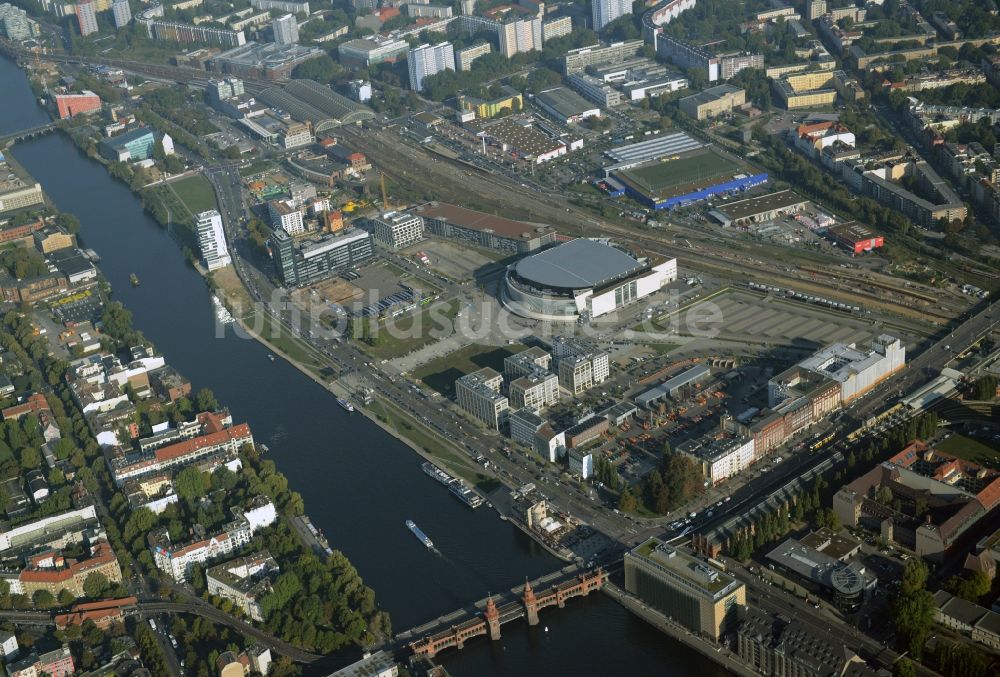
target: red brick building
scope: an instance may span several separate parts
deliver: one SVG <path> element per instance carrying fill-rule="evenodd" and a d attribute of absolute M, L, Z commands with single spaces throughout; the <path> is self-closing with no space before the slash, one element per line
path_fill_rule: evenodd
<path fill-rule="evenodd" d="M 65 119 L 73 117 L 80 114 L 100 110 L 102 105 L 101 100 L 98 95 L 88 90 L 78 94 L 61 94 L 54 97 L 60 119 Z"/>

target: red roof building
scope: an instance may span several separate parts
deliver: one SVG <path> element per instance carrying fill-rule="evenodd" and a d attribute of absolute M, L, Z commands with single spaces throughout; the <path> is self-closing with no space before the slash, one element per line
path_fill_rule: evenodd
<path fill-rule="evenodd" d="M 66 119 L 84 113 L 100 110 L 102 105 L 100 97 L 89 90 L 79 94 L 61 94 L 54 97 L 60 119 Z"/>
<path fill-rule="evenodd" d="M 34 413 L 49 412 L 49 407 L 45 396 L 40 393 L 33 393 L 21 404 L 15 405 L 2 410 L 2 414 L 3 420 L 19 420 L 26 415 Z"/>

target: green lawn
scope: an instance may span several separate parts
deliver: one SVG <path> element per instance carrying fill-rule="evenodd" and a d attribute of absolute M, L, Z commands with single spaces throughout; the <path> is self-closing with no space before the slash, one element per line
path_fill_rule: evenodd
<path fill-rule="evenodd" d="M 464 375 L 485 367 L 490 367 L 502 373 L 504 358 L 525 349 L 524 345 L 515 345 L 498 347 L 479 344 L 473 344 L 432 361 L 413 371 L 412 376 L 448 398 L 454 395 L 454 381 Z"/>
<path fill-rule="evenodd" d="M 987 442 L 983 442 L 960 434 L 956 434 L 943 442 L 937 445 L 940 450 L 966 460 L 988 467 L 992 467 L 993 462 L 1000 457 L 1000 445 L 995 445 Z"/>
<path fill-rule="evenodd" d="M 624 172 L 624 176 L 651 193 L 657 193 L 678 185 L 698 182 L 728 174 L 736 173 L 738 168 L 734 163 L 714 152 L 709 151 L 675 160 L 668 160 L 637 168 Z"/>
<path fill-rule="evenodd" d="M 167 184 L 184 204 L 192 215 L 205 211 L 217 209 L 217 204 L 214 190 L 208 179 L 201 175 L 196 175 Z"/>
<path fill-rule="evenodd" d="M 274 163 L 268 160 L 256 160 L 247 166 L 240 168 L 239 173 L 241 177 L 248 177 L 267 172 L 276 169 Z"/>

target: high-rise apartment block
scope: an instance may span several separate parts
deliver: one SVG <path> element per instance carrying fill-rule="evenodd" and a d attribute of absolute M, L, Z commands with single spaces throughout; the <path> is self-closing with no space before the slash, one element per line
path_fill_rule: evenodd
<path fill-rule="evenodd" d="M 299 37 L 297 20 L 293 14 L 286 14 L 276 18 L 272 22 L 274 42 L 280 44 L 294 44 L 298 42 Z"/>
<path fill-rule="evenodd" d="M 203 261 L 207 269 L 211 271 L 227 266 L 231 264 L 231 258 L 229 254 L 221 217 L 218 211 L 211 210 L 197 214 L 196 232 Z"/>
<path fill-rule="evenodd" d="M 411 90 L 422 91 L 424 78 L 446 70 L 455 70 L 454 48 L 451 42 L 443 42 L 435 45 L 424 44 L 408 51 L 407 60 Z"/>
<path fill-rule="evenodd" d="M 612 22 L 622 16 L 631 13 L 631 2 L 628 0 L 592 0 L 592 8 L 593 30 L 599 31 Z"/>
<path fill-rule="evenodd" d="M 114 0 L 112 7 L 114 21 L 116 29 L 121 29 L 130 23 L 132 19 L 131 8 L 130 10 L 129 0 Z"/>
<path fill-rule="evenodd" d="M 81 36 L 85 37 L 88 35 L 98 32 L 98 28 L 96 16 L 96 3 L 92 0 L 81 0 L 77 5 L 77 20 Z"/>
<path fill-rule="evenodd" d="M 542 51 L 542 22 L 539 17 L 525 19 L 519 19 L 506 22 L 500 25 L 499 36 L 500 51 L 505 57 L 509 58 L 518 53 L 527 52 L 534 50 Z"/>

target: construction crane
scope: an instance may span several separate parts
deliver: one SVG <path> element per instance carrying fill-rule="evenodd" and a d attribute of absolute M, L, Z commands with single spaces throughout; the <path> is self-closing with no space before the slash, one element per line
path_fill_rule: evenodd
<path fill-rule="evenodd" d="M 389 205 L 388 201 L 386 188 L 385 183 L 385 176 L 384 172 L 380 171 L 380 183 L 382 199 L 382 205 L 384 211 L 389 211 Z"/>

